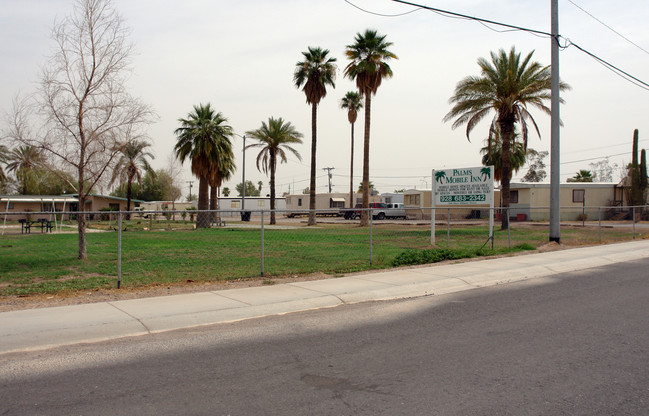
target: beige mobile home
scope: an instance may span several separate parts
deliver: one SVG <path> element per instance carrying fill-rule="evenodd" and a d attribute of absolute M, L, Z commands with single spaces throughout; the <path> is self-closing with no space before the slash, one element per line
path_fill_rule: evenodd
<path fill-rule="evenodd" d="M 560 183 L 561 221 L 573 221 L 582 219 L 582 214 L 585 209 L 586 219 L 597 220 L 600 214 L 600 207 L 611 207 L 616 205 L 616 184 L 612 183 L 582 182 Z M 510 183 L 510 217 L 518 217 L 523 218 L 534 221 L 549 221 L 550 191 L 550 183 Z M 601 211 L 602 219 L 606 219 L 605 213 Z"/>
<path fill-rule="evenodd" d="M 339 210 L 350 208 L 349 193 L 324 193 L 322 194 L 316 194 L 316 210 L 323 211 L 318 215 L 339 215 Z M 306 215 L 309 205 L 309 194 L 296 194 L 286 196 L 286 216 L 291 217 L 302 215 Z M 362 193 L 354 193 L 354 205 L 362 203 Z M 380 202 L 380 195 L 372 195 L 369 202 Z"/>
<path fill-rule="evenodd" d="M 430 220 L 432 203 L 431 199 L 432 195 L 432 190 L 425 189 L 421 190 L 413 189 L 405 191 L 404 196 L 404 205 L 406 212 L 407 219 L 422 220 Z M 488 218 L 489 212 L 489 205 L 453 205 L 448 207 L 444 206 L 437 207 L 435 214 L 436 220 L 446 220 L 449 214 L 451 219 L 482 218 Z M 499 195 L 495 193 L 495 199 Z"/>

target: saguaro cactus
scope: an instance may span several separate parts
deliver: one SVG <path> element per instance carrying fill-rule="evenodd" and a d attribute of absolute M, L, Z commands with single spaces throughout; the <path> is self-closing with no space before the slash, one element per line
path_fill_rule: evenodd
<path fill-rule="evenodd" d="M 639 182 L 640 188 L 643 193 L 646 192 L 648 185 L 647 168 L 646 153 L 645 149 L 642 149 L 641 152 L 640 173 L 639 177 L 640 175 Z"/>
<path fill-rule="evenodd" d="M 639 133 L 638 129 L 635 128 L 633 138 L 632 162 L 628 168 L 628 173 L 631 183 L 628 192 L 628 204 L 632 206 L 637 206 L 644 205 L 646 202 L 647 176 L 646 161 L 645 149 L 642 150 L 641 161 L 642 162 L 638 163 L 638 149 Z"/>

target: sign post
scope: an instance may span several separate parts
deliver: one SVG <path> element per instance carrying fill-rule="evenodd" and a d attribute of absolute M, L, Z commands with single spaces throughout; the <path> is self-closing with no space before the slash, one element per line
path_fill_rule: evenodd
<path fill-rule="evenodd" d="M 432 178 L 433 188 L 431 206 L 431 245 L 435 245 L 435 210 L 437 206 L 466 205 L 484 205 L 489 204 L 490 209 L 489 214 L 489 237 L 493 243 L 494 194 L 493 175 L 493 166 L 486 167 L 460 168 L 455 169 L 435 170 L 432 171 Z"/>

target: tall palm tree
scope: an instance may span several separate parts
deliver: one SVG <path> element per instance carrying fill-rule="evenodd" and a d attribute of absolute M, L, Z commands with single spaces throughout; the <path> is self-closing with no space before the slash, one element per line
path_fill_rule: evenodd
<path fill-rule="evenodd" d="M 35 147 L 27 145 L 23 145 L 15 148 L 10 151 L 7 157 L 8 161 L 6 167 L 7 172 L 13 172 L 21 185 L 21 194 L 26 195 L 30 193 L 35 193 L 37 186 L 37 171 L 45 165 L 45 159 L 42 153 Z"/>
<path fill-rule="evenodd" d="M 209 227 L 210 213 L 205 212 L 209 207 L 209 191 L 210 179 L 215 173 L 223 155 L 231 149 L 232 127 L 226 124 L 227 120 L 220 112 L 215 112 L 209 104 L 194 106 L 194 111 L 188 114 L 186 119 L 179 119 L 181 126 L 175 130 L 177 141 L 174 149 L 178 158 L 184 163 L 185 159 L 191 159 L 191 171 L 199 179 L 198 210 L 196 228 L 204 228 Z"/>
<path fill-rule="evenodd" d="M 301 161 L 301 157 L 297 150 L 292 147 L 292 145 L 302 143 L 302 133 L 298 132 L 290 122 L 285 122 L 281 117 L 276 119 L 270 116 L 268 123 L 262 121 L 262 126 L 258 129 L 246 132 L 247 135 L 259 141 L 245 147 L 261 147 L 261 150 L 257 157 L 256 161 L 258 170 L 262 171 L 266 174 L 270 173 L 270 195 L 271 213 L 270 224 L 276 224 L 275 209 L 275 204 L 276 190 L 275 177 L 278 158 L 280 163 L 287 163 L 286 151 L 293 153 Z"/>
<path fill-rule="evenodd" d="M 344 73 L 346 77 L 355 81 L 360 93 L 365 99 L 365 113 L 363 167 L 363 192 L 361 226 L 369 225 L 369 198 L 370 194 L 369 181 L 369 157 L 370 135 L 371 103 L 371 96 L 376 93 L 384 78 L 392 77 L 393 73 L 388 63 L 389 59 L 398 59 L 396 55 L 389 50 L 392 43 L 385 40 L 387 35 L 379 35 L 376 31 L 367 29 L 363 34 L 357 33 L 354 44 L 347 45 L 345 53 L 350 62 L 345 69 Z"/>
<path fill-rule="evenodd" d="M 484 147 L 479 150 L 482 155 L 482 164 L 485 166 L 494 166 L 494 180 L 501 182 L 503 177 L 502 160 L 502 140 L 500 135 L 497 131 L 495 135 L 491 140 L 487 139 Z M 528 155 L 536 154 L 536 150 L 529 148 L 525 148 L 525 144 L 518 139 L 520 135 L 516 131 L 512 140 L 510 151 L 510 164 L 512 172 L 517 172 L 525 165 Z"/>
<path fill-rule="evenodd" d="M 498 129 L 502 137 L 502 167 L 501 196 L 503 208 L 509 208 L 511 171 L 511 154 L 515 125 L 520 123 L 523 146 L 527 149 L 527 139 L 528 135 L 527 122 L 531 122 L 540 138 L 538 127 L 527 107 L 535 108 L 550 115 L 550 110 L 545 103 L 550 100 L 551 88 L 551 74 L 550 67 L 531 61 L 534 50 L 522 59 L 513 46 L 508 54 L 503 48 L 497 53 L 491 51 L 491 62 L 484 58 L 478 58 L 478 64 L 481 70 L 481 76 L 469 76 L 460 81 L 456 86 L 454 95 L 448 100 L 453 106 L 443 121 L 453 120 L 452 129 L 466 124 L 466 133 L 468 140 L 470 133 L 477 124 L 492 111 L 495 113 L 489 132 L 489 140 L 493 139 Z M 502 215 L 502 229 L 508 227 L 508 215 Z M 570 88 L 564 83 L 560 83 L 560 90 Z"/>
<path fill-rule="evenodd" d="M 155 159 L 154 155 L 146 149 L 152 145 L 146 141 L 132 140 L 124 144 L 121 150 L 121 154 L 114 169 L 110 182 L 111 186 L 118 178 L 121 185 L 126 184 L 127 188 L 127 203 L 126 210 L 131 212 L 132 185 L 134 180 L 141 185 L 143 174 L 148 173 L 155 177 L 155 173 L 146 158 Z M 126 219 L 130 219 L 130 214 L 126 214 Z"/>
<path fill-rule="evenodd" d="M 216 156 L 217 160 L 210 174 L 209 182 L 210 184 L 210 197 L 209 208 L 211 212 L 211 219 L 214 220 L 215 211 L 218 209 L 218 193 L 217 191 L 221 186 L 223 182 L 229 180 L 236 169 L 234 161 L 234 155 L 231 142 L 228 139 L 227 143 L 223 143 L 221 150 Z"/>
<path fill-rule="evenodd" d="M 356 91 L 348 91 L 341 101 L 340 105 L 341 109 L 347 109 L 348 120 L 351 126 L 351 147 L 350 178 L 350 208 L 354 208 L 355 206 L 353 195 L 354 195 L 353 188 L 353 179 L 354 157 L 354 125 L 357 119 L 358 112 L 363 106 L 360 94 Z"/>
<path fill-rule="evenodd" d="M 319 103 L 326 95 L 326 90 L 327 86 L 335 87 L 336 66 L 334 63 L 337 59 L 328 56 L 329 50 L 316 47 L 308 47 L 308 51 L 302 52 L 304 60 L 297 63 L 294 72 L 293 80 L 297 89 L 302 87 L 306 97 L 306 102 L 312 106 L 312 132 L 311 155 L 309 216 L 308 225 L 316 225 L 315 211 L 316 205 L 316 155 L 317 133 L 317 107 Z"/>

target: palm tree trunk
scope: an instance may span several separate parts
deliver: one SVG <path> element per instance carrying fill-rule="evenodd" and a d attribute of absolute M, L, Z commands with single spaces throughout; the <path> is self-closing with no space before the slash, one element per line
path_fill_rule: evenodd
<path fill-rule="evenodd" d="M 354 157 L 354 123 L 350 123 L 351 125 L 351 152 L 350 175 L 350 208 L 354 208 L 355 205 L 353 195 L 354 195 L 353 188 L 353 179 Z"/>
<path fill-rule="evenodd" d="M 364 92 L 365 98 L 365 115 L 364 138 L 362 183 L 363 185 L 362 209 L 360 226 L 368 226 L 369 222 L 369 164 L 370 129 L 371 107 L 371 91 L 368 90 Z"/>
<path fill-rule="evenodd" d="M 214 221 L 215 219 L 215 214 L 217 207 L 217 186 L 213 185 L 210 185 L 210 196 L 209 203 L 210 217 L 210 221 Z"/>
<path fill-rule="evenodd" d="M 209 209 L 209 185 L 207 179 L 202 176 L 199 180 L 198 209 L 196 224 L 196 228 L 207 228 L 209 225 L 209 212 L 205 212 Z"/>
<path fill-rule="evenodd" d="M 126 214 L 125 218 L 126 220 L 130 220 L 130 215 L 128 212 L 132 211 L 131 210 L 132 189 L 132 178 L 133 177 L 129 176 L 127 184 L 127 203 L 126 208 L 127 214 Z"/>
<path fill-rule="evenodd" d="M 312 103 L 312 135 L 311 158 L 310 183 L 310 190 L 309 211 L 308 226 L 316 225 L 316 217 L 315 213 L 316 205 L 316 147 L 317 127 L 316 129 L 317 121 L 317 103 Z"/>
<path fill-rule="evenodd" d="M 506 117 L 499 122 L 502 136 L 502 169 L 501 192 L 502 208 L 504 209 L 501 218 L 501 230 L 507 230 L 509 223 L 509 214 L 510 196 L 511 166 L 511 142 L 514 130 L 514 121 L 513 116 Z"/>
<path fill-rule="evenodd" d="M 270 153 L 270 207 L 271 211 L 270 218 L 270 225 L 276 224 L 275 201 L 276 196 L 275 189 L 275 183 L 276 161 L 276 150 L 271 148 Z"/>

